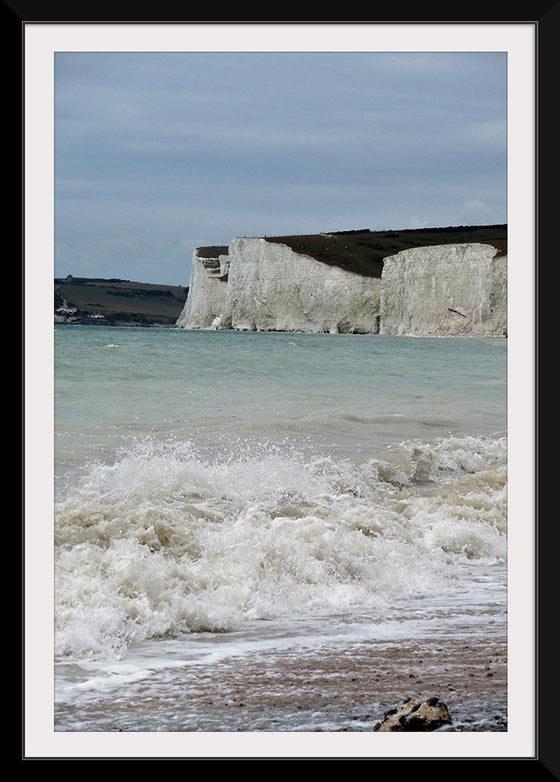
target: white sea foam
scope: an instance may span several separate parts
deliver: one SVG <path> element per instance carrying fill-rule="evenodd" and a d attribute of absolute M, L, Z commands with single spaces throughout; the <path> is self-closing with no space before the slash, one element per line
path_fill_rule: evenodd
<path fill-rule="evenodd" d="M 240 667 L 261 664 L 270 673 L 318 664 L 317 676 L 326 672 L 320 661 L 370 653 L 381 644 L 451 645 L 502 643 L 506 630 L 507 529 L 506 340 L 396 338 L 379 335 L 280 334 L 68 326 L 55 331 L 55 668 L 56 730 L 263 730 L 340 729 L 347 725 L 348 711 L 307 721 L 288 698 L 282 715 L 267 701 L 251 723 L 239 708 L 235 717 L 223 718 L 223 695 Z M 491 697 L 486 714 L 502 713 Z M 46 523 L 39 512 L 33 524 Z"/>
<path fill-rule="evenodd" d="M 76 483 L 61 494 L 56 507 L 56 648 L 59 659 L 118 658 L 133 641 L 184 633 L 231 630 L 255 619 L 318 616 L 348 611 L 382 609 L 399 599 L 432 594 L 453 594 L 464 562 L 502 562 L 506 555 L 506 441 L 504 437 L 447 437 L 431 442 L 405 442 L 387 449 L 383 457 L 358 462 L 321 455 L 313 459 L 295 448 L 237 443 L 221 457 L 203 457 L 192 443 L 179 443 L 146 438 L 129 447 L 112 463 L 90 464 Z"/>

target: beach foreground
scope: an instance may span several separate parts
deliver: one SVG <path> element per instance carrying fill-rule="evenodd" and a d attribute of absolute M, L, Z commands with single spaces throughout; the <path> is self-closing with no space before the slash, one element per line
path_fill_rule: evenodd
<path fill-rule="evenodd" d="M 86 721 L 89 730 L 110 731 L 147 731 L 158 725 L 162 731 L 373 731 L 388 709 L 400 707 L 406 699 L 439 697 L 448 707 L 453 722 L 439 731 L 507 731 L 507 653 L 505 639 L 500 631 L 493 637 L 464 637 L 459 639 L 419 638 L 413 641 L 381 642 L 328 643 L 305 654 L 300 650 L 278 649 L 231 657 L 208 666 L 179 668 L 173 672 L 173 687 L 169 687 L 169 671 L 137 685 L 130 684 L 104 698 L 97 694 L 89 704 L 81 703 L 78 710 L 72 700 L 58 706 L 58 718 L 68 730 L 79 729 Z"/>

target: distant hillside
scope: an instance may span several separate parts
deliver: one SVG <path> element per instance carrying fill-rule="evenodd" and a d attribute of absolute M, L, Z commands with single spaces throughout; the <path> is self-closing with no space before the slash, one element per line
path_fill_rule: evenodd
<path fill-rule="evenodd" d="M 104 279 L 73 277 L 69 275 L 66 279 L 59 278 L 54 280 L 54 313 L 55 323 L 76 323 L 97 325 L 156 326 L 174 326 L 177 319 L 185 303 L 188 288 L 135 282 L 118 279 Z"/>
<path fill-rule="evenodd" d="M 286 244 L 295 252 L 308 255 L 326 264 L 338 266 L 346 270 L 367 276 L 380 277 L 383 266 L 383 259 L 400 251 L 420 246 L 477 242 L 490 244 L 496 247 L 501 255 L 507 254 L 507 225 L 493 225 L 489 226 L 465 226 L 438 228 L 392 230 L 384 231 L 356 230 L 340 231 L 321 234 L 265 237 L 267 241 Z"/>

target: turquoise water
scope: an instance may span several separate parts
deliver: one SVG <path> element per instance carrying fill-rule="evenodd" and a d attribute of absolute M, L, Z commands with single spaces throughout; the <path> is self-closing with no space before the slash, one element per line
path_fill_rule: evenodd
<path fill-rule="evenodd" d="M 55 330 L 55 580 L 56 730 L 115 730 L 115 689 L 128 682 L 153 690 L 154 703 L 126 729 L 177 730 L 166 704 L 177 690 L 177 673 L 211 668 L 216 659 L 289 649 L 295 657 L 331 638 L 381 640 L 429 635 L 454 638 L 475 610 L 478 633 L 506 632 L 507 496 L 506 340 L 434 339 L 355 335 L 214 332 L 157 329 L 57 326 Z M 205 730 L 208 714 L 199 702 L 180 730 Z M 287 730 L 303 729 L 295 715 L 282 723 Z M 225 721 L 217 730 L 241 729 Z M 262 715 L 258 725 L 274 730 Z M 326 729 L 341 729 L 336 719 Z"/>
<path fill-rule="evenodd" d="M 389 444 L 425 435 L 432 437 L 454 434 L 489 434 L 506 428 L 506 344 L 504 340 L 424 339 L 370 335 L 329 335 L 198 331 L 62 326 L 55 330 L 57 463 L 80 462 L 91 452 L 119 446 L 136 436 L 194 438 L 201 448 L 222 447 L 236 438 L 257 438 L 259 442 L 281 442 L 287 439 L 327 452 L 374 455 Z"/>

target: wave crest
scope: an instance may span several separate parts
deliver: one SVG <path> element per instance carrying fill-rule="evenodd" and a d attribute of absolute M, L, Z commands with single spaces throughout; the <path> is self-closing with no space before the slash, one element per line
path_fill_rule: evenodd
<path fill-rule="evenodd" d="M 373 611 L 403 597 L 453 590 L 458 567 L 465 561 L 504 561 L 506 554 L 507 512 L 506 437 L 448 438 L 431 443 L 409 442 L 388 449 L 383 458 L 358 463 L 326 457 L 311 458 L 294 448 L 238 443 L 220 458 L 204 458 L 191 443 L 140 442 L 112 464 L 91 464 L 80 482 L 58 499 L 56 510 L 56 640 L 58 657 L 75 658 L 118 656 L 136 639 L 188 632 L 229 630 L 250 619 L 314 615 L 361 606 Z"/>

